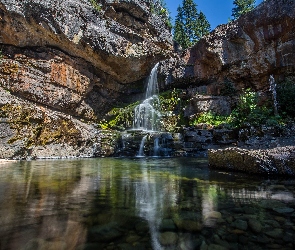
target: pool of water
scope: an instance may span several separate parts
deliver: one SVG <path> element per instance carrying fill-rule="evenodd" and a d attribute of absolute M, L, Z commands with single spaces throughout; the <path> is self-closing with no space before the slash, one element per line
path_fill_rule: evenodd
<path fill-rule="evenodd" d="M 0 249 L 79 249 L 83 250 L 94 249 L 184 249 L 295 249 L 295 179 L 257 177 L 245 174 L 208 170 L 206 159 L 188 158 L 142 158 L 132 159 L 110 158 L 99 159 L 51 160 L 7 163 L 0 165 Z"/>

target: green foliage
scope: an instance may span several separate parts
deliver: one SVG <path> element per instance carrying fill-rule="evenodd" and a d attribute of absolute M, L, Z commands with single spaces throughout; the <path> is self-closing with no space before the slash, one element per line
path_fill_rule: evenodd
<path fill-rule="evenodd" d="M 161 17 L 164 22 L 168 28 L 172 29 L 172 20 L 168 9 L 164 0 L 153 0 L 151 4 L 151 13 L 153 13 Z"/>
<path fill-rule="evenodd" d="M 198 16 L 198 20 L 197 24 L 198 22 L 197 34 L 199 38 L 201 38 L 209 33 L 211 28 L 210 24 L 206 17 L 204 13 L 200 11 L 199 15 Z"/>
<path fill-rule="evenodd" d="M 245 125 L 250 124 L 254 126 L 258 126 L 262 124 L 266 124 L 267 120 L 271 116 L 272 110 L 265 107 L 259 107 L 258 104 L 257 93 L 248 89 L 245 92 L 240 95 L 237 107 L 233 110 L 229 118 L 229 123 L 235 127 L 239 127 Z"/>
<path fill-rule="evenodd" d="M 180 95 L 182 91 L 174 89 L 172 91 L 168 91 L 163 93 L 159 96 L 160 101 L 159 106 L 155 108 L 160 111 L 162 115 L 161 120 L 161 124 L 160 126 L 162 130 L 168 131 L 172 132 L 179 126 L 186 123 L 183 117 L 183 110 L 185 103 L 181 100 Z M 123 108 L 115 108 L 110 111 L 105 119 L 99 123 L 100 128 L 103 129 L 124 130 L 133 126 L 134 112 L 135 108 L 140 102 L 135 102 Z"/>
<path fill-rule="evenodd" d="M 255 0 L 234 0 L 233 4 L 236 6 L 232 9 L 232 15 L 234 20 L 239 18 L 242 15 L 254 9 L 255 7 Z"/>
<path fill-rule="evenodd" d="M 198 124 L 205 124 L 213 126 L 218 126 L 224 124 L 224 125 L 229 124 L 229 117 L 225 116 L 218 115 L 213 113 L 214 112 L 208 111 L 210 112 L 205 112 L 201 113 L 194 117 L 192 117 L 189 123 L 192 126 L 194 126 Z"/>
<path fill-rule="evenodd" d="M 3 57 L 2 50 L 0 50 L 0 63 L 2 61 Z"/>
<path fill-rule="evenodd" d="M 180 6 L 178 7 L 177 12 L 178 13 L 175 20 L 174 33 L 174 40 L 180 44 L 184 49 L 189 47 L 193 45 L 201 38 L 205 35 L 209 33 L 211 27 L 205 16 L 203 12 L 198 13 L 197 9 L 197 5 L 195 4 L 193 0 L 183 0 L 182 7 Z"/>
<path fill-rule="evenodd" d="M 162 119 L 161 121 L 163 130 L 171 132 L 175 131 L 175 130 L 178 126 L 183 125 L 186 123 L 183 116 L 183 109 L 185 105 L 185 103 L 180 99 L 181 90 L 173 89 L 172 91 L 168 91 L 161 94 L 160 97 L 160 110 L 162 114 Z"/>
<path fill-rule="evenodd" d="M 102 10 L 102 6 L 96 1 L 98 0 L 89 0 L 95 10 L 99 12 Z"/>
<path fill-rule="evenodd" d="M 294 118 L 295 116 L 295 81 L 290 78 L 285 78 L 287 79 L 283 82 L 277 85 L 277 96 L 279 107 L 279 112 L 285 117 L 289 117 Z"/>
<path fill-rule="evenodd" d="M 134 111 L 135 107 L 139 104 L 139 102 L 135 102 L 123 108 L 114 108 L 107 114 L 107 118 L 100 122 L 99 124 L 100 128 L 105 130 L 109 129 L 120 130 L 124 130 L 128 128 L 132 127 L 132 123 L 134 118 Z"/>
<path fill-rule="evenodd" d="M 202 123 L 213 126 L 218 126 L 222 125 L 226 127 L 233 128 L 241 127 L 247 125 L 258 127 L 261 125 L 275 126 L 283 123 L 281 117 L 272 115 L 272 109 L 270 109 L 265 106 L 259 107 L 257 99 L 257 93 L 248 89 L 240 95 L 239 100 L 236 107 L 229 116 L 223 116 L 215 114 L 210 111 L 201 113 L 196 116 L 191 118 L 189 124 L 194 125 Z"/>

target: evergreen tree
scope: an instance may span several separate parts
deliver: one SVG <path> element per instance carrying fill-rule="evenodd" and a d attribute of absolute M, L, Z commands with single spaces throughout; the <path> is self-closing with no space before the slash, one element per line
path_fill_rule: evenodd
<path fill-rule="evenodd" d="M 255 7 L 255 0 L 234 0 L 233 4 L 236 6 L 232 9 L 232 15 L 234 19 L 234 20 L 239 18 L 242 15 L 254 9 Z"/>
<path fill-rule="evenodd" d="M 190 46 L 197 42 L 198 38 L 199 38 L 197 35 L 198 21 L 198 17 L 197 6 L 194 2 L 193 0 L 183 0 L 183 5 L 182 9 L 184 20 L 184 28 L 185 32 L 189 39 L 189 46 Z"/>
<path fill-rule="evenodd" d="M 202 12 L 198 13 L 197 6 L 193 0 L 183 0 L 182 7 L 179 6 L 177 10 L 177 15 L 175 20 L 174 33 L 174 40 L 180 44 L 184 49 L 189 47 L 196 43 L 202 36 L 209 33 L 210 29 L 210 25 L 205 16 Z"/>
<path fill-rule="evenodd" d="M 186 34 L 185 29 L 185 25 L 182 8 L 179 6 L 177 9 L 177 13 L 178 13 L 175 19 L 174 34 L 174 40 L 184 48 L 190 47 L 188 46 L 190 45 L 189 36 Z"/>
<path fill-rule="evenodd" d="M 198 33 L 198 37 L 200 37 L 200 38 L 206 35 L 210 32 L 211 26 L 203 12 L 200 11 L 198 19 L 198 27 L 197 31 Z"/>

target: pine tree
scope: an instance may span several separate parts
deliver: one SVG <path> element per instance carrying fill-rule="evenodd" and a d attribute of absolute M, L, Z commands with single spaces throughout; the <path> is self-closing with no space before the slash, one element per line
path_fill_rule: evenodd
<path fill-rule="evenodd" d="M 198 21 L 198 17 L 197 6 L 194 2 L 193 0 L 183 0 L 183 6 L 182 8 L 184 20 L 184 29 L 186 33 L 186 34 L 189 38 L 189 43 L 190 41 L 189 47 L 198 41 L 197 31 Z"/>
<path fill-rule="evenodd" d="M 198 19 L 198 27 L 197 31 L 198 33 L 198 37 L 200 37 L 200 38 L 206 35 L 210 32 L 211 26 L 203 12 L 200 11 Z"/>
<path fill-rule="evenodd" d="M 254 9 L 255 7 L 255 0 L 234 0 L 233 4 L 236 6 L 232 9 L 232 15 L 234 19 L 234 20 L 239 18 L 242 15 Z"/>
<path fill-rule="evenodd" d="M 175 20 L 174 33 L 174 40 L 180 44 L 184 49 L 189 47 L 195 44 L 199 39 L 210 31 L 210 25 L 205 16 L 202 12 L 198 13 L 197 9 L 197 5 L 195 4 L 193 0 L 183 0 L 182 8 L 179 6 L 177 10 L 177 15 Z"/>
<path fill-rule="evenodd" d="M 174 40 L 184 48 L 190 47 L 188 46 L 190 45 L 189 36 L 186 34 L 185 29 L 185 25 L 182 8 L 179 6 L 177 9 L 177 13 L 178 13 L 175 19 L 174 34 Z"/>

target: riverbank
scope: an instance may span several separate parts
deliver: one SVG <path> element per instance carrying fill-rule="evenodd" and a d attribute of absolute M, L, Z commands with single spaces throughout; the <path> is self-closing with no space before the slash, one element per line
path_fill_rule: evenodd
<path fill-rule="evenodd" d="M 0 165 L 3 165 L 8 163 L 17 162 L 17 160 L 10 160 L 4 159 L 0 159 Z"/>

